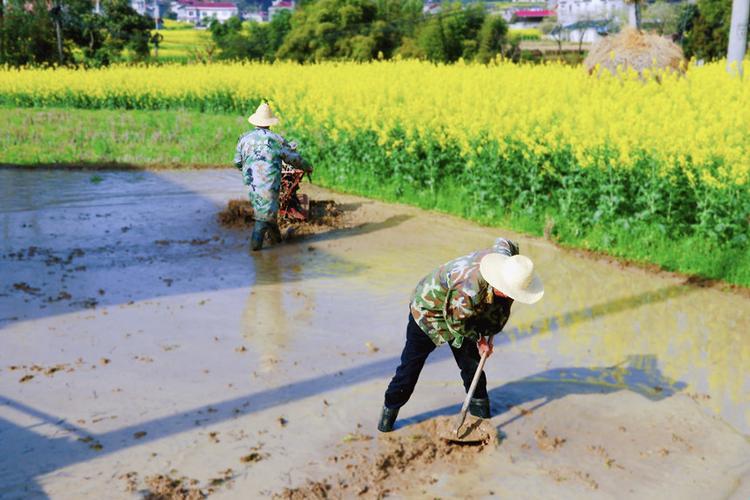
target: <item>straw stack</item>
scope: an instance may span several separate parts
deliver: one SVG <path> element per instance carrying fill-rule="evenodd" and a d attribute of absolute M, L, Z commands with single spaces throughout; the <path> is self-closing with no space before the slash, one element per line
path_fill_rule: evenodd
<path fill-rule="evenodd" d="M 668 39 L 654 34 L 645 33 L 630 27 L 616 35 L 605 37 L 594 45 L 584 61 L 584 65 L 590 74 L 594 72 L 598 65 L 600 71 L 606 68 L 613 74 L 630 69 L 635 70 L 641 77 L 646 72 L 652 71 L 657 73 L 661 70 L 674 71 L 684 75 L 687 67 L 686 60 L 680 47 Z"/>

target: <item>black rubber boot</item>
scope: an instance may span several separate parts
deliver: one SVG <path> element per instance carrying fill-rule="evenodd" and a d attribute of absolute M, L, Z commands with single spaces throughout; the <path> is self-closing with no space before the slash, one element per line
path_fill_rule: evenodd
<path fill-rule="evenodd" d="M 484 419 L 491 419 L 490 405 L 490 401 L 486 398 L 482 399 L 476 398 L 471 398 L 469 406 L 469 411 L 471 415 Z"/>
<path fill-rule="evenodd" d="M 262 247 L 265 235 L 268 230 L 268 223 L 263 221 L 256 221 L 254 227 L 253 232 L 251 238 L 251 249 L 254 251 L 259 251 Z"/>
<path fill-rule="evenodd" d="M 399 410 L 398 408 L 394 409 L 391 409 L 384 406 L 382 410 L 381 416 L 378 425 L 378 430 L 382 432 L 391 432 L 397 417 Z"/>
<path fill-rule="evenodd" d="M 272 242 L 275 244 L 281 243 L 282 239 L 281 233 L 279 228 L 278 223 L 268 223 L 268 233 Z"/>

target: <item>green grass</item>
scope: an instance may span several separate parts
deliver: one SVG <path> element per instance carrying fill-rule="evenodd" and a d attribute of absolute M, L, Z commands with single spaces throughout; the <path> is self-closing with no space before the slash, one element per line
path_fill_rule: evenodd
<path fill-rule="evenodd" d="M 302 151 L 316 166 L 314 181 L 320 185 L 388 201 L 397 201 L 461 216 L 484 224 L 500 226 L 538 236 L 546 233 L 562 245 L 604 252 L 625 259 L 658 265 L 666 269 L 750 287 L 750 254 L 746 228 L 750 199 L 744 186 L 735 191 L 719 193 L 681 178 L 666 179 L 648 173 L 657 170 L 646 155 L 641 166 L 632 170 L 580 169 L 564 151 L 545 159 L 524 155 L 520 149 L 501 162 L 488 143 L 473 168 L 468 169 L 450 144 L 441 147 L 427 136 L 415 151 L 387 152 L 377 145 L 377 134 L 363 130 L 332 144 L 321 137 L 318 129 L 299 125 L 299 129 L 287 131 L 290 138 L 300 141 Z M 237 137 L 247 128 L 244 117 L 232 114 L 213 114 L 179 110 L 149 111 L 0 108 L 0 164 L 29 165 L 77 165 L 115 164 L 140 166 L 230 166 Z M 555 172 L 546 172 L 539 167 L 546 162 L 555 165 Z"/>

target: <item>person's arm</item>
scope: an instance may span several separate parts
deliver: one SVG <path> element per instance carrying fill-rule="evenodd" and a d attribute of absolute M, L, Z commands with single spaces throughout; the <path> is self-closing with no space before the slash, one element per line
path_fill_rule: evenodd
<path fill-rule="evenodd" d="M 458 287 L 450 290 L 446 297 L 444 308 L 444 316 L 446 325 L 448 330 L 454 338 L 453 345 L 459 348 L 467 335 L 465 327 L 467 321 L 474 313 L 474 305 L 470 296 Z"/>
<path fill-rule="evenodd" d="M 312 173 L 312 166 L 296 151 L 296 148 L 284 140 L 279 154 L 284 162 L 307 173 Z"/>
<path fill-rule="evenodd" d="M 233 162 L 235 167 L 240 170 L 242 169 L 244 161 L 243 160 L 243 156 L 240 142 L 238 140 L 238 145 L 237 145 L 235 153 Z"/>
<path fill-rule="evenodd" d="M 493 250 L 497 253 L 508 256 L 519 255 L 519 245 L 511 240 L 501 237 L 497 238 L 493 246 Z"/>

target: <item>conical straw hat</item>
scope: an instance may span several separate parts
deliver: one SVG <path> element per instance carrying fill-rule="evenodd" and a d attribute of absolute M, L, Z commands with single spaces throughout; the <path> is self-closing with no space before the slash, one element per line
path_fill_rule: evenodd
<path fill-rule="evenodd" d="M 280 121 L 273 113 L 270 107 L 267 103 L 263 102 L 259 106 L 255 112 L 248 119 L 249 123 L 256 126 L 265 127 L 275 125 Z"/>
<path fill-rule="evenodd" d="M 483 257 L 480 263 L 480 272 L 483 278 L 494 288 L 516 301 L 527 304 L 532 304 L 541 299 L 544 293 L 544 289 L 541 279 L 534 272 L 533 262 L 528 257 L 521 255 L 515 255 L 510 257 L 496 253 L 492 253 Z"/>

